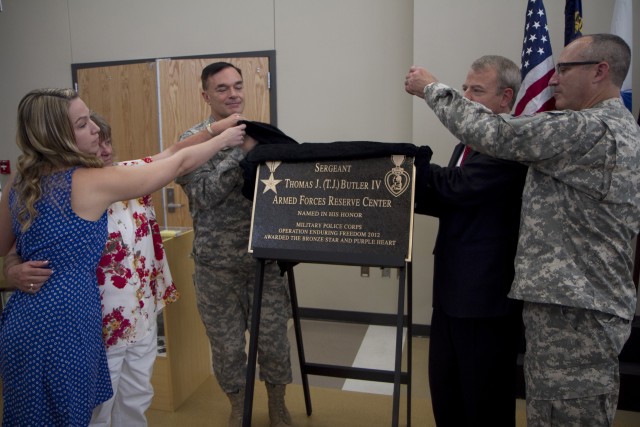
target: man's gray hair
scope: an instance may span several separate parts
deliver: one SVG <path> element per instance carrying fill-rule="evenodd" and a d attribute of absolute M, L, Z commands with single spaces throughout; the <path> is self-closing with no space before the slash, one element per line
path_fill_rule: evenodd
<path fill-rule="evenodd" d="M 472 63 L 471 67 L 475 72 L 489 67 L 494 68 L 497 72 L 497 76 L 498 90 L 501 91 L 507 88 L 511 88 L 514 94 L 509 106 L 512 108 L 515 102 L 521 83 L 521 75 L 519 67 L 512 61 L 505 57 L 497 55 L 486 55 L 477 59 Z"/>
<path fill-rule="evenodd" d="M 621 87 L 627 75 L 630 66 L 631 56 L 631 51 L 629 46 L 621 37 L 611 34 L 603 33 L 601 34 L 584 35 L 583 37 L 587 37 L 592 39 L 592 43 L 588 44 L 586 48 L 580 53 L 583 59 L 591 61 L 603 61 L 609 63 L 611 80 L 617 87 Z"/>

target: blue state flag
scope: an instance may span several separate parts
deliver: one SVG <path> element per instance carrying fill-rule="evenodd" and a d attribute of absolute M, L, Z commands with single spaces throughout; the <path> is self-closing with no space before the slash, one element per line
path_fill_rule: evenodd
<path fill-rule="evenodd" d="M 565 46 L 578 37 L 582 35 L 582 28 L 583 20 L 581 0 L 566 0 L 565 7 L 565 25 L 564 44 Z"/>
<path fill-rule="evenodd" d="M 632 26 L 632 19 L 633 15 L 632 8 L 632 0 L 616 0 L 615 4 L 611 26 L 611 33 L 619 36 L 627 43 L 633 53 L 632 42 L 633 37 Z M 632 67 L 630 66 L 628 73 L 621 87 L 621 96 L 626 107 L 631 111 L 632 109 L 632 82 L 631 78 L 632 74 Z"/>

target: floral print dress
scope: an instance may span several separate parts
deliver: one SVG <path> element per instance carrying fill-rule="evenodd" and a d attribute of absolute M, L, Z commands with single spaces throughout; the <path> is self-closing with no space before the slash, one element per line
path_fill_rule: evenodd
<path fill-rule="evenodd" d="M 152 202 L 151 195 L 139 198 L 115 203 L 108 208 L 108 239 L 97 270 L 98 281 L 102 306 L 102 333 L 107 349 L 134 343 L 146 337 L 155 323 L 157 315 L 165 305 L 178 299 L 178 292 L 172 280 Z M 141 160 L 124 162 L 119 165 L 134 165 L 151 161 L 150 157 Z"/>

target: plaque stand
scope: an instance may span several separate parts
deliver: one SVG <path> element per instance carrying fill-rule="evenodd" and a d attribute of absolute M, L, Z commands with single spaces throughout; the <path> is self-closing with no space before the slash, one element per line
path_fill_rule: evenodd
<path fill-rule="evenodd" d="M 395 361 L 394 370 L 384 370 L 312 363 L 306 361 L 304 351 L 293 268 L 289 265 L 287 272 L 296 340 L 307 415 L 311 416 L 312 408 L 307 375 L 314 375 L 393 383 L 394 387 L 393 394 L 392 427 L 398 427 L 399 417 L 401 384 L 407 384 L 407 427 L 411 426 L 411 382 L 412 360 L 412 274 L 411 263 L 404 260 L 397 260 L 385 266 L 377 265 L 369 265 L 375 267 L 389 267 L 398 268 L 399 275 L 397 312 L 394 323 L 387 323 L 388 326 L 396 326 Z M 266 254 L 260 255 L 264 251 L 256 248 L 254 254 L 257 260 L 256 281 L 252 311 L 252 319 L 250 327 L 250 337 L 243 417 L 243 427 L 250 427 L 251 423 L 257 356 L 257 347 L 265 264 L 265 259 L 274 259 Z M 407 371 L 402 371 L 402 353 L 403 327 L 407 327 Z M 405 316 L 405 295 L 407 304 L 407 312 Z"/>

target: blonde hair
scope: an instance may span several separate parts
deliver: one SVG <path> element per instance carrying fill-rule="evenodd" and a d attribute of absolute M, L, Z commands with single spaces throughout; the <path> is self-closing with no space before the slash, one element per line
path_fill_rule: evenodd
<path fill-rule="evenodd" d="M 16 210 L 18 222 L 22 225 L 22 231 L 26 231 L 37 216 L 36 203 L 42 196 L 41 178 L 54 172 L 76 166 L 96 168 L 102 166 L 102 162 L 94 155 L 85 154 L 79 151 L 76 144 L 74 129 L 69 116 L 69 104 L 79 96 L 72 89 L 38 89 L 30 92 L 21 99 L 18 109 L 17 130 L 16 142 L 22 153 L 18 158 L 16 179 L 13 185 L 17 198 Z"/>

